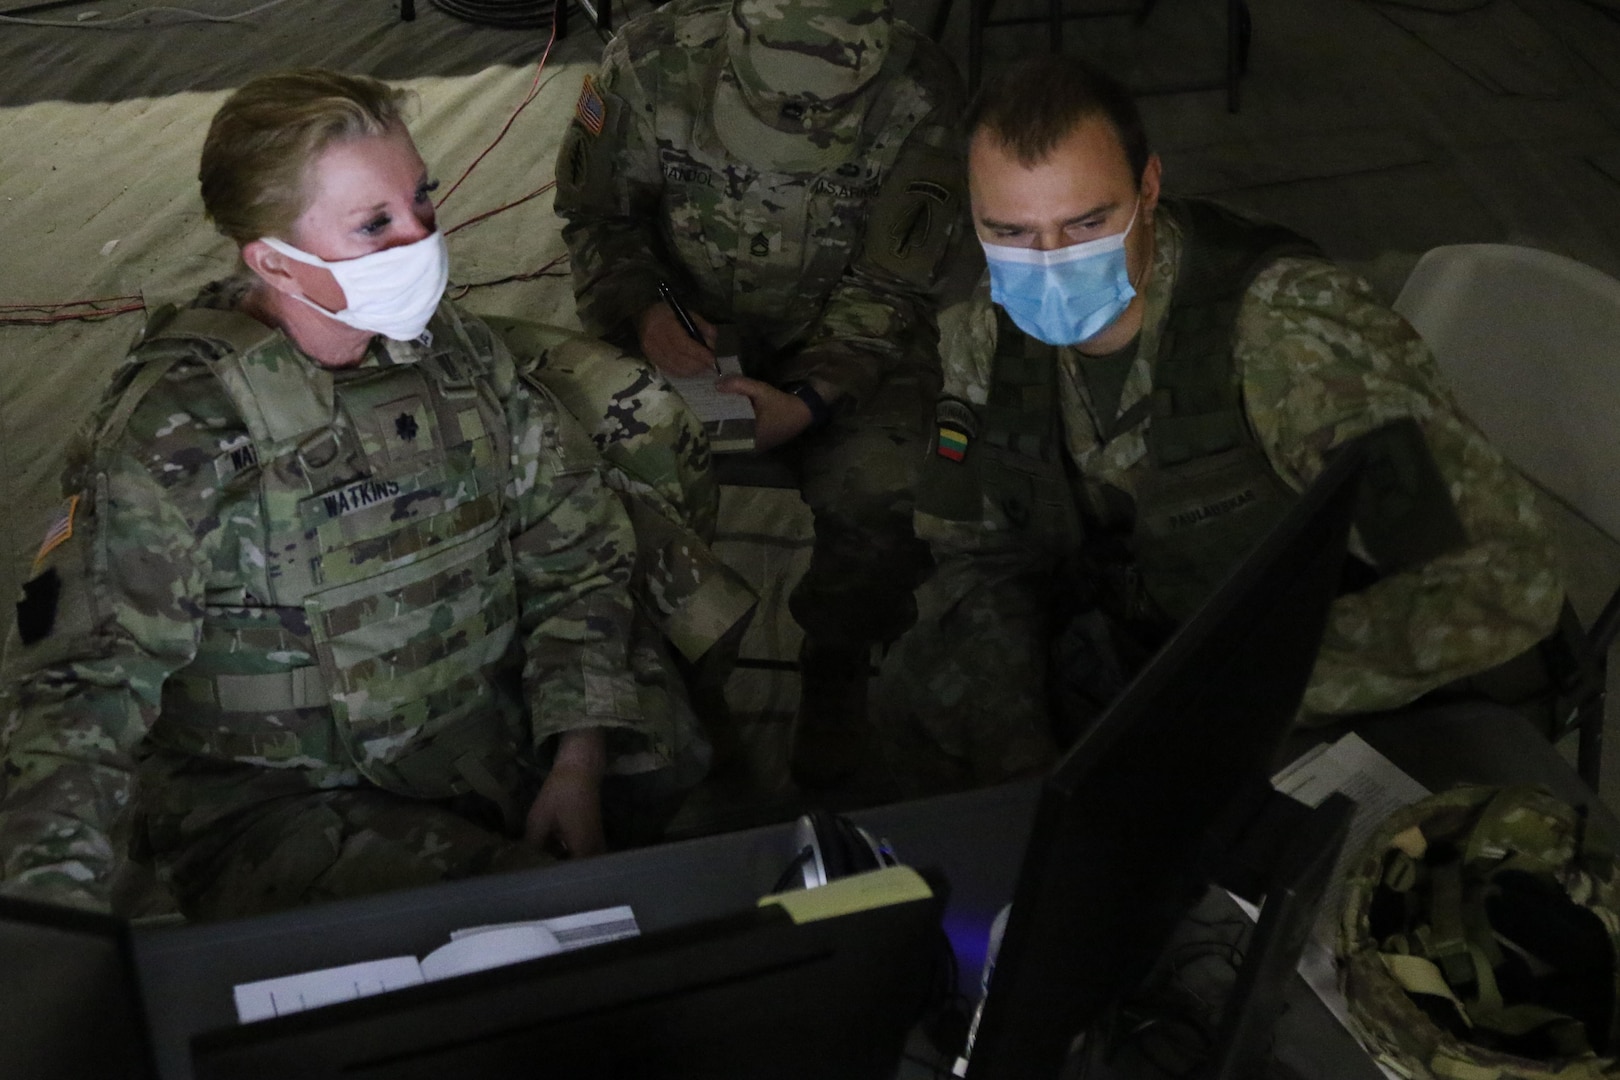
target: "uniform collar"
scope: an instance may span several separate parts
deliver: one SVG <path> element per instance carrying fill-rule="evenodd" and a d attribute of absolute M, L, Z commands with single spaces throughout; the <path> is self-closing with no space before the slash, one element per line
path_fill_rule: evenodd
<path fill-rule="evenodd" d="M 1143 302 L 1142 325 L 1136 339 L 1137 352 L 1126 379 L 1115 416 L 1123 415 L 1139 405 L 1152 394 L 1155 371 L 1167 322 L 1183 245 L 1183 229 L 1161 204 L 1156 214 L 1152 271 L 1140 294 Z M 1071 346 L 1058 349 L 1059 379 L 1066 389 L 1090 411 L 1092 407 L 1086 384 L 1080 373 L 1086 358 Z M 1065 422 L 1065 439 L 1071 456 L 1084 466 L 1102 445 L 1094 420 L 1089 423 Z M 1144 424 L 1136 424 L 1116 438 L 1109 454 L 1122 456 L 1121 464 L 1145 454 Z"/>

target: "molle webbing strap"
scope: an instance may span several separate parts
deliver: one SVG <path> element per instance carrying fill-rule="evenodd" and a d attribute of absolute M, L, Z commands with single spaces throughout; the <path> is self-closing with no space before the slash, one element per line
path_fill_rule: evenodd
<path fill-rule="evenodd" d="M 1468 952 L 1469 944 L 1462 915 L 1463 889 L 1461 861 L 1455 860 L 1430 868 L 1430 903 L 1428 922 L 1432 936 L 1428 948 L 1427 957 L 1439 965 L 1453 988 L 1475 982 L 1474 964 Z"/>
<path fill-rule="evenodd" d="M 1051 460 L 1057 449 L 1056 349 L 1023 333 L 1001 307 L 996 306 L 997 342 L 993 374 L 984 413 L 986 420 L 984 436 L 987 442 L 1019 454 L 1045 461 Z"/>
<path fill-rule="evenodd" d="M 122 433 L 129 420 L 146 395 L 179 361 L 179 357 L 171 355 L 154 359 L 145 363 L 136 374 L 120 397 L 116 406 L 98 430 L 98 440 L 104 444 L 116 440 Z"/>
<path fill-rule="evenodd" d="M 439 318 L 450 325 L 453 334 L 461 345 L 466 356 L 476 356 L 479 352 L 478 346 L 473 342 L 459 313 L 451 303 L 441 302 L 437 313 Z M 443 349 L 431 350 L 436 354 L 443 355 Z M 492 330 L 491 337 L 495 336 Z"/>
<path fill-rule="evenodd" d="M 204 308 L 177 309 L 167 306 L 152 313 L 137 345 L 143 347 L 163 340 L 192 341 L 200 340 L 215 345 L 223 345 L 227 351 L 240 351 L 276 334 L 274 330 L 248 316 L 236 312 Z M 145 363 L 121 396 L 117 405 L 98 430 L 99 440 L 106 442 L 117 438 L 144 398 L 183 357 L 174 353 L 164 355 L 160 353 Z"/>
<path fill-rule="evenodd" d="M 327 708 L 331 703 L 325 681 L 318 666 L 306 666 L 282 672 L 251 675 L 221 674 L 208 677 L 193 677 L 181 672 L 169 678 L 178 690 L 189 699 L 216 706 L 223 712 L 249 712 L 262 713 L 311 708 Z"/>
<path fill-rule="evenodd" d="M 1251 440 L 1232 357 L 1236 324 L 1243 297 L 1257 274 L 1277 259 L 1288 256 L 1321 256 L 1320 248 L 1282 226 L 1253 220 L 1207 201 L 1166 199 L 1162 203 L 1183 226 L 1184 244 L 1168 318 L 1154 373 L 1154 420 L 1147 437 L 1149 450 L 1158 465 L 1173 465 L 1249 444 Z"/>
<path fill-rule="evenodd" d="M 452 766 L 474 791 L 494 804 L 500 811 L 508 833 L 514 836 L 521 835 L 524 825 L 524 808 L 519 807 L 514 793 L 505 787 L 496 779 L 478 750 L 469 750 L 454 758 Z M 482 752 L 488 753 L 487 746 Z"/>
<path fill-rule="evenodd" d="M 286 355 L 273 364 L 253 362 L 253 352 L 275 343 L 266 342 L 248 352 L 236 352 L 214 367 L 238 408 L 261 452 L 279 452 L 291 444 L 330 432 L 336 407 L 332 373 L 306 361 L 288 343 Z"/>
<path fill-rule="evenodd" d="M 519 784 L 519 755 L 503 708 L 487 700 L 464 702 L 459 720 L 438 730 L 427 744 L 385 765 L 386 776 L 370 778 L 388 780 L 381 786 L 417 797 L 444 797 L 460 790 L 472 790 L 498 807 L 508 831 L 513 835 L 521 834 L 526 806 L 519 806 L 516 797 Z"/>
<path fill-rule="evenodd" d="M 239 311 L 211 308 L 185 308 L 150 329 L 142 341 L 149 342 L 167 339 L 200 339 L 224 344 L 229 351 L 239 353 L 247 352 L 269 339 L 279 336 L 280 332 Z"/>
<path fill-rule="evenodd" d="M 438 323 L 449 325 L 451 334 L 462 347 L 458 350 L 447 350 L 441 340 L 431 347 L 419 365 L 435 382 L 442 395 L 449 399 L 475 397 L 479 371 L 469 358 L 478 355 L 479 351 L 453 305 L 443 301 L 438 308 Z"/>
<path fill-rule="evenodd" d="M 279 332 L 238 311 L 207 308 L 186 308 L 151 332 L 146 340 L 183 339 L 200 340 L 225 346 L 225 353 L 213 368 L 240 413 L 261 453 L 330 427 L 333 410 L 332 375 L 302 359 L 296 348 Z M 243 364 L 243 358 L 276 343 L 285 343 L 289 363 Z"/>

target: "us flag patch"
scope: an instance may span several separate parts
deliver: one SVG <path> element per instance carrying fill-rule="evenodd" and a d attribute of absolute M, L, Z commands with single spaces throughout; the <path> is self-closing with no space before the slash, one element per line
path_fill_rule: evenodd
<path fill-rule="evenodd" d="M 75 495 L 68 498 L 48 527 L 40 548 L 34 559 L 34 569 L 37 570 L 50 552 L 73 536 L 74 517 L 80 496 Z"/>
<path fill-rule="evenodd" d="M 581 92 L 576 105 L 576 118 L 593 136 L 601 134 L 605 120 L 605 104 L 590 75 L 585 75 Z"/>

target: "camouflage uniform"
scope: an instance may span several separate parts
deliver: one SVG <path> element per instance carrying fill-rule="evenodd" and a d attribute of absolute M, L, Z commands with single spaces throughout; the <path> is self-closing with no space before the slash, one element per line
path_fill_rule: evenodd
<path fill-rule="evenodd" d="M 585 429 L 608 466 L 606 482 L 621 494 L 636 531 L 637 569 L 634 578 L 638 602 L 686 661 L 697 664 L 723 639 L 736 636 L 758 599 L 741 576 L 721 562 L 711 550 L 718 508 L 718 491 L 707 437 L 701 425 L 655 369 L 594 338 L 555 327 L 504 318 L 484 318 L 516 357 L 520 368 L 544 385 Z"/>
<path fill-rule="evenodd" d="M 706 755 L 658 632 L 635 616 L 630 586 L 637 553 L 631 523 L 584 431 L 485 325 L 442 303 L 426 344 L 377 340 L 360 366 L 330 372 L 310 362 L 283 336 L 236 312 L 241 283 L 210 289 L 168 329 L 155 319 L 70 458 L 64 485 L 69 500 L 43 544 L 18 612 L 0 705 L 6 756 L 0 830 L 6 888 L 105 905 L 129 851 L 151 856 L 189 914 L 213 917 L 546 861 L 515 840 L 559 734 L 602 728 L 610 751 L 603 812 L 611 824 L 617 786 L 647 796 L 686 788 L 700 779 Z"/>
<path fill-rule="evenodd" d="M 1336 599 L 1303 705 L 1305 720 L 1394 708 L 1446 684 L 1492 667 L 1533 647 L 1554 626 L 1564 597 L 1533 491 L 1458 410 L 1427 349 L 1406 322 L 1374 298 L 1364 281 L 1320 258 L 1282 257 L 1261 268 L 1240 300 L 1232 352 L 1243 417 L 1277 481 L 1295 493 L 1310 484 L 1330 449 L 1400 417 L 1415 417 L 1456 508 L 1464 539 L 1456 549 Z M 1049 645 L 1083 640 L 1086 654 L 1130 670 L 1132 657 L 1100 655 L 1132 643 L 1097 627 L 1098 611 L 1054 612 L 1053 596 L 1096 591 L 1096 581 L 1073 583 L 1078 532 L 1029 530 L 1010 519 L 1002 492 L 989 491 L 956 514 L 918 513 L 918 533 L 930 543 L 940 568 L 919 592 L 919 624 L 886 658 L 879 708 L 897 768 L 916 787 L 928 789 L 990 782 L 1048 764 L 1056 752 L 1049 716 Z M 1084 359 L 1072 348 L 1059 349 L 1056 388 L 1071 517 L 1105 508 L 1125 517 L 1151 474 L 1147 442 L 1157 370 L 1185 237 L 1174 212 L 1160 206 L 1151 274 L 1143 290 L 1143 320 L 1115 414 L 1098 417 Z M 946 395 L 979 407 L 987 402 L 997 348 L 998 316 L 986 287 L 940 318 Z M 1126 588 L 1141 551 L 1125 552 Z M 934 454 L 928 470 L 964 468 Z M 1362 541 L 1353 536 L 1352 550 L 1373 566 Z M 1117 678 L 1094 697 L 1104 700 L 1121 685 Z"/>
<path fill-rule="evenodd" d="M 851 22 L 850 3 L 780 7 L 772 0 L 742 0 L 748 30 L 726 2 L 680 0 L 628 24 L 606 50 L 600 74 L 587 83 L 557 161 L 557 202 L 573 264 L 580 315 L 587 329 L 629 349 L 636 346 L 636 316 L 658 300 L 661 280 L 710 321 L 740 327 L 746 373 L 783 387 L 812 380 L 836 401 L 831 424 L 792 443 L 817 528 L 812 566 L 791 598 L 794 615 L 812 638 L 851 649 L 894 638 L 914 617 L 912 590 L 928 558 L 911 531 L 912 492 L 926 415 L 937 381 L 935 311 L 950 253 L 967 234 L 958 135 L 960 91 L 954 70 L 938 48 L 874 3 L 866 21 Z M 848 80 L 853 72 L 867 81 L 850 102 L 815 84 L 818 71 Z M 835 31 L 843 55 L 807 64 L 808 43 Z M 807 81 L 794 98 L 764 86 L 767 73 L 791 72 Z M 839 119 L 817 127 L 828 111 Z"/>

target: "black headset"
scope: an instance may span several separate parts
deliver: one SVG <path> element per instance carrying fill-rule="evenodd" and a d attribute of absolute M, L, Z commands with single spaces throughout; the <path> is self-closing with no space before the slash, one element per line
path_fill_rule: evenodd
<path fill-rule="evenodd" d="M 898 864 L 898 859 L 886 843 L 876 840 L 869 832 L 842 816 L 822 810 L 811 810 L 798 819 L 794 833 L 795 856 L 778 880 L 775 891 L 796 887 L 813 888 L 843 877 Z"/>

